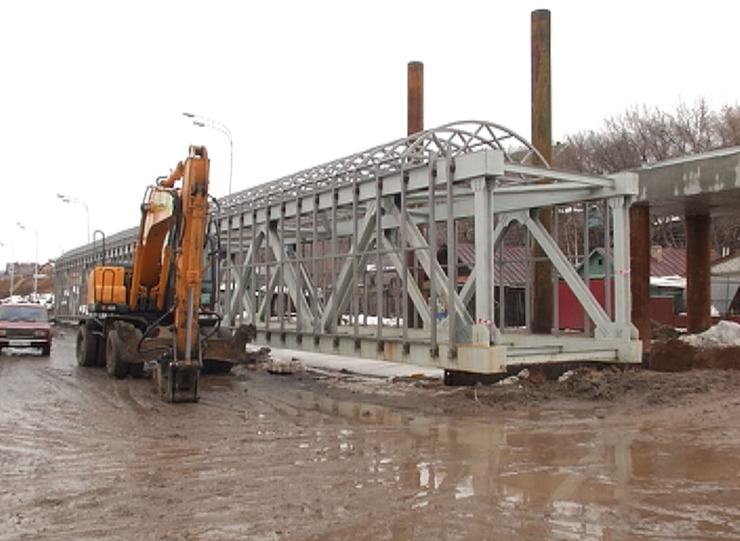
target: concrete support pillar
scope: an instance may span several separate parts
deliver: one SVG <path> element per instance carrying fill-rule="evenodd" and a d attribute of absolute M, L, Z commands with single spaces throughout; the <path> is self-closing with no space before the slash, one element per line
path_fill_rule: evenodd
<path fill-rule="evenodd" d="M 711 217 L 707 214 L 694 214 L 685 216 L 686 231 L 687 277 L 686 297 L 688 326 L 688 333 L 699 333 L 711 327 L 711 285 L 710 281 L 711 263 Z"/>
<path fill-rule="evenodd" d="M 531 13 L 531 23 L 532 117 L 532 144 L 542 155 L 547 162 L 551 162 L 552 146 L 551 80 L 550 39 L 550 10 L 538 10 Z M 534 281 L 532 295 L 532 309 L 530 326 L 533 333 L 548 334 L 552 331 L 554 316 L 554 287 L 552 273 L 552 265 L 540 247 L 536 246 L 533 252 L 536 261 L 534 267 Z M 551 208 L 543 208 L 538 211 L 538 218 L 548 232 L 552 232 L 553 213 Z"/>
<path fill-rule="evenodd" d="M 476 282 L 475 303 L 476 311 L 475 315 L 476 319 L 485 324 L 489 324 L 493 319 L 493 275 L 492 252 L 493 247 L 492 238 L 493 226 L 492 203 L 492 187 L 490 182 L 484 178 L 477 178 L 470 183 L 474 193 L 475 223 L 474 233 L 475 237 L 475 272 Z"/>
<path fill-rule="evenodd" d="M 642 344 L 644 353 L 649 355 L 651 340 L 650 291 L 649 285 L 650 277 L 650 254 L 651 242 L 649 213 L 650 209 L 649 205 L 633 205 L 630 209 L 630 256 L 631 298 L 632 302 L 631 317 L 633 325 L 637 328 Z"/>

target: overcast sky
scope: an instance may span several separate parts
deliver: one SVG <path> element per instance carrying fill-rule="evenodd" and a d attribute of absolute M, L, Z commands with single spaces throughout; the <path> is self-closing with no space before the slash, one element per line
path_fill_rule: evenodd
<path fill-rule="evenodd" d="M 362 2 L 296 1 L 255 2 L 237 1 L 10 1 L 0 1 L 0 47 L 3 52 L 0 145 L 4 178 L 0 230 L 0 266 L 9 260 L 34 261 L 37 232 L 40 262 L 87 242 L 85 206 L 60 202 L 56 193 L 77 197 L 89 207 L 90 229 L 110 234 L 137 225 L 144 189 L 186 157 L 189 144 L 207 145 L 211 161 L 211 192 L 218 197 L 229 192 L 229 139 L 218 130 L 195 127 L 181 112 L 192 112 L 225 124 L 233 135 L 233 191 L 239 191 L 406 135 L 406 81 L 408 61 L 423 61 L 425 77 L 425 128 L 460 120 L 490 120 L 530 138 L 530 13 L 537 8 L 552 10 L 553 138 L 600 127 L 604 118 L 641 104 L 668 108 L 703 97 L 714 107 L 737 103 L 740 78 L 735 63 L 740 2 L 598 1 L 460 1 L 444 3 L 402 0 Z"/>

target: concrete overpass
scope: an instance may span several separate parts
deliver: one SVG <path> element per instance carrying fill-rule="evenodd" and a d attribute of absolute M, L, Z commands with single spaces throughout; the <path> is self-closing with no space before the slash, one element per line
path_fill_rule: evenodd
<path fill-rule="evenodd" d="M 714 217 L 739 214 L 740 208 L 740 146 L 648 164 L 634 171 L 638 178 L 638 195 L 631 209 L 631 221 L 632 319 L 643 339 L 645 350 L 649 351 L 650 324 L 649 311 L 649 298 L 650 226 L 652 218 L 670 216 L 683 217 L 685 223 L 687 263 L 687 311 L 689 332 L 700 332 L 711 326 L 710 256 L 711 244 L 711 221 Z"/>

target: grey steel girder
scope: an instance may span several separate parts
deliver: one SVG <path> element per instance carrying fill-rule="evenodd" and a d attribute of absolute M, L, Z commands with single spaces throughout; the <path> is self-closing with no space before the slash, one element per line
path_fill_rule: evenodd
<path fill-rule="evenodd" d="M 331 332 L 329 324 L 336 313 L 344 310 L 349 297 L 349 291 L 352 286 L 351 279 L 353 275 L 354 266 L 356 265 L 355 256 L 359 253 L 365 252 L 368 248 L 373 237 L 376 215 L 376 211 L 374 201 L 369 206 L 359 225 L 357 233 L 356 241 L 351 248 L 339 273 L 336 280 L 336 284 L 330 297 L 326 303 L 325 310 L 321 318 L 321 328 Z"/>
<path fill-rule="evenodd" d="M 407 268 L 406 273 L 408 293 L 420 315 L 425 325 L 429 325 L 433 316 L 431 314 L 431 309 L 425 301 L 422 293 L 409 270 Z M 396 246 L 384 235 L 382 241 L 383 247 L 389 252 L 388 256 L 394 267 L 394 269 L 402 279 L 400 274 L 405 267 L 401 256 L 398 251 Z"/>
<path fill-rule="evenodd" d="M 253 237 L 253 241 L 248 246 L 246 254 L 244 256 L 241 271 L 236 273 L 237 280 L 234 294 L 229 300 L 228 310 L 225 313 L 225 319 L 230 325 L 234 325 L 237 314 L 241 314 L 245 311 L 250 315 L 249 322 L 256 310 L 252 293 L 246 293 L 251 282 L 252 278 L 253 269 L 249 262 L 251 262 L 254 254 L 261 248 L 265 237 L 262 231 L 258 231 Z"/>
<path fill-rule="evenodd" d="M 283 272 L 280 286 L 286 288 L 293 302 L 297 308 L 297 312 L 303 318 L 300 322 L 302 326 L 311 327 L 312 319 L 316 314 L 312 314 L 312 309 L 299 289 L 299 281 L 298 276 L 303 272 L 300 270 L 296 271 L 294 264 L 295 258 L 289 258 L 287 251 L 287 246 L 280 237 L 275 227 L 268 228 L 267 242 Z"/>
<path fill-rule="evenodd" d="M 497 249 L 500 241 L 508 228 L 513 218 L 512 216 L 501 215 L 491 235 L 490 241 L 493 252 Z M 460 296 L 464 304 L 468 304 L 476 290 L 476 284 L 478 269 L 478 262 L 472 270 L 470 275 L 461 289 Z M 495 269 L 492 269 L 492 277 L 495 281 Z"/>
<path fill-rule="evenodd" d="M 421 249 L 416 251 L 417 256 L 425 272 L 430 276 L 432 275 L 432 267 L 434 267 L 434 275 L 437 279 L 435 284 L 438 293 L 447 306 L 454 306 L 459 315 L 463 318 L 464 322 L 468 324 L 472 324 L 473 320 L 459 295 L 455 291 L 451 291 L 448 286 L 448 275 L 442 268 L 438 261 L 429 257 L 428 250 Z M 423 236 L 416 225 L 407 220 L 403 223 L 402 216 L 404 212 L 396 206 L 385 201 L 386 205 L 385 209 L 389 217 L 395 220 L 398 228 L 405 226 L 406 233 L 408 241 L 413 248 L 428 248 L 428 245 Z"/>

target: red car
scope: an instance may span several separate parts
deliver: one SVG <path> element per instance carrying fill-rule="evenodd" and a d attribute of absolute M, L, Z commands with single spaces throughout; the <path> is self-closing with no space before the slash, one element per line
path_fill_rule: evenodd
<path fill-rule="evenodd" d="M 43 356 L 49 356 L 52 342 L 52 333 L 46 308 L 42 305 L 36 304 L 2 304 L 0 308 L 0 349 L 8 347 L 13 348 L 40 348 Z"/>

